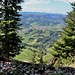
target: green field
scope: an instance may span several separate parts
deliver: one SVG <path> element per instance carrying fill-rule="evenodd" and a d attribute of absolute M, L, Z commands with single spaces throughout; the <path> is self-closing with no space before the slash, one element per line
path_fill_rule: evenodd
<path fill-rule="evenodd" d="M 57 30 L 56 32 L 52 31 L 51 31 L 48 29 L 39 30 L 35 29 L 31 29 L 27 30 L 23 29 L 23 30 L 19 32 L 20 36 L 24 37 L 23 38 L 23 43 L 25 43 L 29 45 L 37 45 L 39 47 L 40 44 L 44 46 L 44 47 L 47 51 L 46 55 L 43 56 L 44 63 L 45 62 L 46 62 L 52 58 L 52 54 L 50 52 L 50 47 L 53 43 L 58 37 Z M 30 61 L 31 63 L 33 56 L 33 52 L 26 47 L 26 49 L 23 49 L 21 53 L 15 57 L 15 59 L 23 61 Z M 31 47 L 30 46 L 30 48 L 31 48 Z M 38 50 L 38 49 L 37 48 L 37 50 Z"/>
<path fill-rule="evenodd" d="M 32 62 L 33 56 L 33 52 L 31 50 L 23 49 L 21 53 L 18 55 L 16 55 L 15 59 L 21 61 L 25 61 Z M 53 55 L 49 53 L 51 52 L 48 50 L 47 54 L 43 56 L 43 61 L 46 63 L 51 59 Z"/>
<path fill-rule="evenodd" d="M 32 49 L 33 50 L 35 50 L 35 48 L 31 47 L 34 45 L 36 45 L 38 48 L 40 44 L 44 46 L 44 47 L 47 51 L 46 55 L 43 56 L 43 60 L 45 63 L 49 63 L 47 62 L 50 61 L 53 56 L 52 54 L 57 53 L 51 49 L 51 45 L 59 38 L 58 35 L 59 31 L 55 30 L 57 31 L 53 30 L 54 31 L 47 29 L 39 30 L 35 29 L 31 29 L 27 30 L 23 29 L 19 34 L 23 37 L 23 43 L 30 45 L 32 46 L 27 46 L 26 45 L 25 49 L 22 49 L 22 52 L 18 55 L 15 56 L 17 57 L 13 58 L 20 61 L 31 62 L 33 62 L 33 58 L 34 52 L 30 50 Z M 58 63 L 59 63 L 61 62 L 58 62 L 62 60 L 64 63 L 65 64 L 69 63 L 67 62 L 71 63 L 70 60 L 62 59 L 60 60 L 56 62 L 56 64 L 57 62 L 56 67 Z M 74 64 L 70 65 L 70 66 L 74 67 L 75 65 Z M 36 48 L 37 51 L 40 49 Z M 66 64 L 65 66 L 67 66 Z"/>
<path fill-rule="evenodd" d="M 23 49 L 21 53 L 18 55 L 16 55 L 15 59 L 21 61 L 29 61 L 30 63 L 32 56 L 32 51 L 25 49 Z"/>

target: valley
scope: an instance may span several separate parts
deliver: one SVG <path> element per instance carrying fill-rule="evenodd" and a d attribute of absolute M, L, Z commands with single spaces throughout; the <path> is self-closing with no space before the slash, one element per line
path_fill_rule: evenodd
<path fill-rule="evenodd" d="M 52 53 L 56 53 L 49 48 L 51 48 L 53 43 L 59 38 L 59 35 L 62 31 L 62 27 L 66 26 L 65 25 L 64 21 L 63 20 L 64 17 L 65 19 L 66 15 L 59 14 L 45 13 L 31 12 L 23 12 L 20 14 L 22 14 L 21 18 L 23 26 L 21 27 L 24 28 L 20 31 L 19 32 L 20 36 L 24 37 L 23 38 L 23 43 L 25 46 L 25 50 L 24 48 L 20 55 L 16 56 L 15 59 L 22 61 L 28 61 L 32 62 L 34 52 L 30 50 L 35 50 L 35 48 L 38 52 L 39 45 L 42 45 L 44 49 L 48 50 L 47 51 L 46 55 L 43 56 L 43 58 L 44 62 L 48 62 L 52 57 L 53 56 Z"/>

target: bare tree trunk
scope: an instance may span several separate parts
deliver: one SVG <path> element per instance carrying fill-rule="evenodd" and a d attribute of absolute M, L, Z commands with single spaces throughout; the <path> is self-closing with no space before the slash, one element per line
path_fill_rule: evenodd
<path fill-rule="evenodd" d="M 10 61 L 9 60 L 9 42 L 8 44 L 9 40 L 8 31 L 7 27 L 8 29 L 8 24 L 5 24 L 5 46 L 6 58 L 6 62 Z M 4 16 L 6 22 L 8 18 L 8 15 L 7 8 L 8 10 L 7 5 L 7 0 L 5 0 L 5 18 Z"/>
<path fill-rule="evenodd" d="M 9 53 L 7 49 L 6 52 L 7 50 L 6 55 L 6 62 L 9 62 Z"/>
<path fill-rule="evenodd" d="M 48 60 L 48 65 L 49 65 L 53 66 L 57 60 L 57 57 L 53 57 L 49 62 Z"/>

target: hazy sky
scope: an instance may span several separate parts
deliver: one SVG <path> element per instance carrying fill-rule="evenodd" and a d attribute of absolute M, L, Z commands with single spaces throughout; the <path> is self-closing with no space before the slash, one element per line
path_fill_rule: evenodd
<path fill-rule="evenodd" d="M 55 13 L 59 13 L 66 14 L 66 12 L 68 12 L 72 10 L 70 3 L 70 2 L 74 2 L 75 0 L 23 0 L 25 1 L 22 5 L 22 9 L 23 7 L 22 11 L 35 12 L 42 12 Z"/>

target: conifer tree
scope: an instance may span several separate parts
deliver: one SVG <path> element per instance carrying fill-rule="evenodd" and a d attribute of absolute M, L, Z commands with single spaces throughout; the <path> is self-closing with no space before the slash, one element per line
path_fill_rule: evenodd
<path fill-rule="evenodd" d="M 58 52 L 55 54 L 54 55 L 58 57 L 62 56 L 63 57 L 65 58 L 70 57 L 75 58 L 75 3 L 71 3 L 73 10 L 67 13 L 69 14 L 67 16 L 64 20 L 66 24 L 66 27 L 63 28 L 63 31 L 60 36 L 60 40 L 59 38 L 54 44 L 52 48 L 54 50 Z"/>
<path fill-rule="evenodd" d="M 8 61 L 9 61 L 10 56 L 13 57 L 17 54 L 19 54 L 20 51 L 22 47 L 22 42 L 21 38 L 18 33 L 19 30 L 21 26 L 20 22 L 20 18 L 18 17 L 22 16 L 17 12 L 21 10 L 21 5 L 19 4 L 23 2 L 23 0 L 0 0 L 0 52 L 1 56 L 5 57 L 7 62 Z"/>

